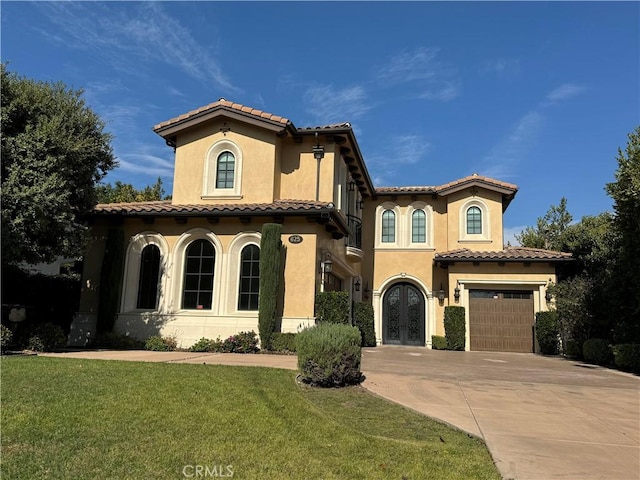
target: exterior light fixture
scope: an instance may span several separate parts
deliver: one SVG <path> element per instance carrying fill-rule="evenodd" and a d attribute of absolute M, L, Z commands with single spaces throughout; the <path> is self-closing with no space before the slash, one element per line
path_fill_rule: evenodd
<path fill-rule="evenodd" d="M 330 259 L 330 255 L 331 254 L 327 253 L 324 261 L 320 262 L 321 283 L 320 287 L 320 291 L 323 292 L 325 291 L 326 278 L 326 274 L 332 273 L 332 262 Z"/>
<path fill-rule="evenodd" d="M 355 191 L 355 187 L 356 185 L 355 181 L 351 180 L 350 180 L 348 184 L 348 190 L 349 192 L 353 192 Z"/>
<path fill-rule="evenodd" d="M 460 291 L 459 284 L 457 284 L 455 289 L 454 290 L 454 296 L 455 302 L 459 302 L 460 296 Z"/>
<path fill-rule="evenodd" d="M 356 292 L 360 292 L 361 286 L 360 277 L 355 277 L 354 285 L 354 289 Z"/>
<path fill-rule="evenodd" d="M 546 287 L 545 298 L 546 302 L 551 302 L 552 298 L 553 298 L 551 293 L 549 289 L 552 284 L 552 279 L 550 278 L 548 283 Z"/>
<path fill-rule="evenodd" d="M 441 283 L 440 290 L 437 291 L 437 297 L 439 301 L 442 304 L 444 302 L 445 298 L 445 290 L 444 292 L 442 285 L 442 281 Z"/>

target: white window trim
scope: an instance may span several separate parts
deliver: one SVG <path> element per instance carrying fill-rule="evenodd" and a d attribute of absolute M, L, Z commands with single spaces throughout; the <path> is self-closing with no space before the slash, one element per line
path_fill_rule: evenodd
<path fill-rule="evenodd" d="M 397 204 L 390 202 L 385 202 L 376 207 L 375 242 L 375 249 L 394 249 L 403 245 L 403 241 L 400 237 L 402 230 L 400 226 L 402 222 L 402 213 L 400 208 Z M 395 242 L 382 242 L 382 214 L 388 210 L 394 211 L 395 217 Z"/>
<path fill-rule="evenodd" d="M 166 297 L 164 294 L 166 288 L 169 254 L 169 248 L 167 242 L 161 234 L 153 231 L 147 231 L 138 234 L 130 238 L 125 257 L 125 264 L 120 311 L 125 312 L 163 311 Z M 138 287 L 139 287 L 141 254 L 145 247 L 150 245 L 154 245 L 158 247 L 160 252 L 160 266 L 158 278 L 156 305 L 156 309 L 137 309 Z"/>
<path fill-rule="evenodd" d="M 202 228 L 193 228 L 183 233 L 174 247 L 173 252 L 173 268 L 175 272 L 171 294 L 172 303 L 169 306 L 170 310 L 176 312 L 188 312 L 193 315 L 218 315 L 220 311 L 223 298 L 221 295 L 221 288 L 222 270 L 224 262 L 223 250 L 221 242 L 213 232 Z M 208 309 L 199 310 L 195 309 L 183 309 L 182 305 L 184 282 L 185 254 L 188 247 L 192 242 L 201 239 L 208 240 L 213 244 L 215 253 L 212 307 Z"/>
<path fill-rule="evenodd" d="M 228 268 L 226 285 L 227 285 L 226 300 L 223 313 L 230 315 L 238 315 L 246 317 L 258 316 L 258 310 L 238 310 L 241 264 L 241 251 L 248 245 L 254 244 L 260 249 L 261 235 L 259 232 L 244 232 L 235 236 L 230 245 L 227 260 Z"/>
<path fill-rule="evenodd" d="M 213 144 L 209 149 L 205 157 L 204 164 L 202 199 L 215 199 L 219 198 L 228 199 L 242 199 L 242 170 L 243 160 L 242 151 L 238 145 L 229 139 L 223 139 Z M 232 153 L 235 158 L 234 185 L 233 188 L 216 188 L 217 163 L 219 155 L 226 151 Z"/>
<path fill-rule="evenodd" d="M 459 222 L 460 226 L 459 239 L 460 242 L 491 241 L 489 210 L 486 204 L 482 200 L 476 199 L 471 199 L 464 203 L 460 209 Z M 472 207 L 477 207 L 480 209 L 482 217 L 482 234 L 467 234 L 467 212 Z"/>
<path fill-rule="evenodd" d="M 433 216 L 433 207 L 425 202 L 418 201 L 410 204 L 407 208 L 407 242 L 409 248 L 424 249 L 433 249 L 434 241 Z M 426 231 L 425 242 L 421 243 L 413 242 L 413 213 L 421 209 L 425 214 L 425 223 Z"/>

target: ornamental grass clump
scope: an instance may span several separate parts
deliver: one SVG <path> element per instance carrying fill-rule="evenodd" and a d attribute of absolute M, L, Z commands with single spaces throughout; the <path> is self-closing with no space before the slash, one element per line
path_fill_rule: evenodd
<path fill-rule="evenodd" d="M 363 377 L 360 370 L 361 358 L 361 334 L 357 327 L 341 324 L 322 323 L 314 327 L 304 330 L 297 335 L 297 342 L 298 364 L 301 380 L 306 383 L 316 386 L 325 387 L 337 387 L 361 383 Z"/>

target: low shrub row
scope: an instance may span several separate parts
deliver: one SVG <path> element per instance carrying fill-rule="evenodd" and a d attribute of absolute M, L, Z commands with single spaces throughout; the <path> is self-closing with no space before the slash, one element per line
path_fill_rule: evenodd
<path fill-rule="evenodd" d="M 52 323 L 48 322 L 46 323 L 27 325 L 20 325 L 23 329 L 18 329 L 15 335 L 9 327 L 2 325 L 1 330 L 1 348 L 13 347 L 38 352 L 47 352 L 59 350 L 65 347 L 67 342 L 67 337 L 62 327 Z"/>
<path fill-rule="evenodd" d="M 434 335 L 432 337 L 432 349 L 437 350 L 446 350 L 448 349 L 448 345 L 446 337 L 442 336 Z"/>
<path fill-rule="evenodd" d="M 237 353 L 256 353 L 259 351 L 257 334 L 253 331 L 243 332 L 231 336 L 224 340 L 219 337 L 215 340 L 208 339 L 203 337 L 194 344 L 189 350 L 193 352 Z"/>
<path fill-rule="evenodd" d="M 144 345 L 144 349 L 152 351 L 175 351 L 177 347 L 177 341 L 175 337 L 169 336 L 164 336 L 157 335 L 148 338 Z"/>

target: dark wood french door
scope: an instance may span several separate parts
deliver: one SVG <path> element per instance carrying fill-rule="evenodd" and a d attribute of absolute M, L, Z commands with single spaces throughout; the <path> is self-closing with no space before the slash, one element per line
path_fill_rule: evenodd
<path fill-rule="evenodd" d="M 383 343 L 390 344 L 425 346 L 425 303 L 423 294 L 414 286 L 408 283 L 398 283 L 391 287 L 384 296 L 383 303 Z"/>

